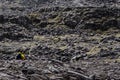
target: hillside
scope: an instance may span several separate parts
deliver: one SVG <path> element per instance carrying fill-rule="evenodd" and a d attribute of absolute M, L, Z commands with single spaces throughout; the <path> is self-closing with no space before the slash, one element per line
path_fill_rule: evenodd
<path fill-rule="evenodd" d="M 0 0 L 0 79 L 3 80 L 119 80 L 120 78 L 120 20 L 120 13 L 119 0 Z M 25 60 L 16 60 L 16 56 L 19 51 L 25 52 Z"/>

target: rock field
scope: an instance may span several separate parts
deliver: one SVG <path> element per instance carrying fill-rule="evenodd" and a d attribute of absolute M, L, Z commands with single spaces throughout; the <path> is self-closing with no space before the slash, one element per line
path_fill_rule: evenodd
<path fill-rule="evenodd" d="M 120 5 L 120 0 L 0 0 L 0 80 L 120 80 L 120 10 L 119 3 Z M 19 51 L 23 51 L 25 55 L 26 60 L 16 60 L 16 56 Z"/>

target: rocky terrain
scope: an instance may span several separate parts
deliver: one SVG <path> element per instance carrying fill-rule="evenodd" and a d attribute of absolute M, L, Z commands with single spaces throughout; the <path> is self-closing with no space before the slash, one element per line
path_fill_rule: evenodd
<path fill-rule="evenodd" d="M 120 80 L 120 23 L 120 13 L 119 0 L 0 0 L 0 80 Z M 25 55 L 26 60 L 16 60 L 16 56 L 19 51 L 23 51 Z"/>

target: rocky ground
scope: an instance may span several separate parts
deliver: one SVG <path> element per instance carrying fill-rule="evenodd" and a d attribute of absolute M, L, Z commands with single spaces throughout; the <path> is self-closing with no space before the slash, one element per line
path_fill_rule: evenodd
<path fill-rule="evenodd" d="M 90 0 L 60 0 L 62 1 L 56 0 L 20 0 L 22 1 L 16 0 L 0 0 L 0 80 L 119 80 L 120 78 L 120 25 L 119 23 L 120 19 L 120 15 L 119 0 L 103 0 L 103 2 L 96 0 L 88 1 Z M 26 60 L 16 60 L 17 53 L 21 50 L 25 53 Z"/>

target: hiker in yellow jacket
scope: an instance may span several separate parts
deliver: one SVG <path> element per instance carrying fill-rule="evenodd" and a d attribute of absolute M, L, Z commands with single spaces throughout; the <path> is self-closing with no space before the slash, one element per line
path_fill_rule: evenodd
<path fill-rule="evenodd" d="M 16 57 L 17 60 L 25 60 L 25 54 L 22 52 L 18 52 L 18 55 Z"/>

